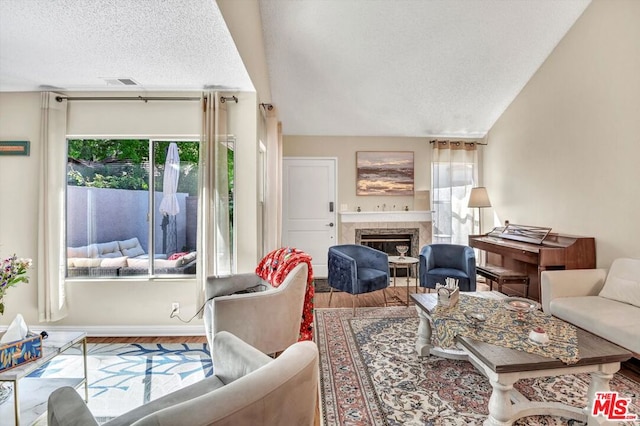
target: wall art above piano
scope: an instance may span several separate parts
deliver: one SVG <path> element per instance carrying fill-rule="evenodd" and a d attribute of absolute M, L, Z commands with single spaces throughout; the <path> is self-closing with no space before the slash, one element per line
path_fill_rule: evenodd
<path fill-rule="evenodd" d="M 357 185 L 356 195 L 414 195 L 414 152 L 410 151 L 360 151 L 356 153 Z"/>

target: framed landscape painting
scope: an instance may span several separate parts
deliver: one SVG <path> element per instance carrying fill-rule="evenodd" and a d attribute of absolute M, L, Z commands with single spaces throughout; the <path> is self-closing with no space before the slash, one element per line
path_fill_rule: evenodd
<path fill-rule="evenodd" d="M 357 195 L 413 195 L 414 191 L 414 153 L 411 151 L 358 151 L 356 155 L 357 181 Z"/>

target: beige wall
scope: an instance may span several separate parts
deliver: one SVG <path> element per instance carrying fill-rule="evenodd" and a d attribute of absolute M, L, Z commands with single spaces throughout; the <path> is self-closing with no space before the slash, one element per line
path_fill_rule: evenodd
<path fill-rule="evenodd" d="M 40 93 L 22 94 L 5 93 L 0 93 L 0 140 L 23 140 L 30 141 L 30 156 L 0 156 L 0 258 L 16 253 L 20 257 L 35 257 L 37 250 L 38 202 L 38 179 L 40 163 L 39 149 L 40 131 Z M 0 324 L 6 325 L 21 311 L 27 321 L 37 320 L 37 282 L 33 278 L 29 284 L 22 283 L 9 290 L 5 300 L 5 315 L 0 317 Z"/>
<path fill-rule="evenodd" d="M 415 172 L 414 181 L 414 187 L 417 191 L 430 189 L 430 175 L 431 147 L 427 138 L 389 137 L 334 137 L 312 136 L 284 136 L 283 144 L 283 156 L 288 157 L 334 157 L 338 159 L 338 198 L 337 203 L 339 212 L 341 205 L 346 204 L 348 211 L 355 211 L 359 205 L 363 211 L 375 211 L 377 207 L 386 204 L 388 210 L 400 210 L 407 205 L 411 211 L 414 206 L 414 196 L 356 196 L 356 151 L 413 151 Z"/>
<path fill-rule="evenodd" d="M 493 205 L 494 220 L 497 225 L 505 220 L 519 224 L 550 226 L 556 232 L 596 237 L 598 267 L 608 267 L 613 259 L 624 256 L 640 258 L 640 77 L 640 2 L 635 0 L 594 0 L 581 17 L 489 132 L 484 167 L 484 177 Z"/>
<path fill-rule="evenodd" d="M 194 320 L 189 326 L 168 317 L 171 302 L 180 302 L 182 317 L 189 319 L 200 307 L 196 306 L 197 286 L 195 280 L 161 280 L 134 279 L 113 281 L 69 281 L 66 286 L 69 314 L 64 320 L 54 323 L 55 327 L 81 327 L 98 334 L 110 329 L 114 335 L 139 334 L 146 329 L 151 334 L 179 334 L 188 329 L 203 333 L 201 320 Z M 37 231 L 40 155 L 40 93 L 0 93 L 0 140 L 29 140 L 31 144 L 31 155 L 27 157 L 0 156 L 0 255 L 5 256 L 16 252 L 20 257 L 34 257 L 34 267 L 38 269 L 37 248 Z M 180 134 L 199 135 L 200 117 L 198 102 L 191 106 L 168 103 L 128 103 L 117 108 L 118 103 L 72 102 L 69 107 L 69 130 L 77 134 L 134 134 L 158 137 Z M 230 129 L 235 129 L 237 153 L 236 204 L 238 271 L 252 271 L 257 263 L 256 193 L 257 125 L 257 104 L 255 93 L 235 93 L 241 101 L 229 105 Z M 20 312 L 29 324 L 37 327 L 38 319 L 37 274 L 34 269 L 29 283 L 10 289 L 5 299 L 6 313 L 0 319 L 0 326 L 7 324 Z M 103 124 L 124 112 L 121 123 L 104 128 Z M 135 116 L 137 120 L 127 123 L 126 116 Z M 196 116 L 191 116 L 186 110 L 191 110 Z M 174 97 L 188 94 L 173 93 Z"/>
<path fill-rule="evenodd" d="M 262 33 L 262 25 L 258 0 L 217 0 L 218 6 L 228 27 L 235 44 L 252 81 L 261 102 L 267 103 L 271 102 L 270 84 Z"/>

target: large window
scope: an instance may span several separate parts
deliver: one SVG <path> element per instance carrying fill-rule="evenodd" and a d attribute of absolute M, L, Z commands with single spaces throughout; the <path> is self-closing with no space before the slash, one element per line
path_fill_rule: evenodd
<path fill-rule="evenodd" d="M 129 277 L 133 276 L 194 275 L 196 271 L 196 251 L 199 141 L 120 139 L 69 139 L 68 146 L 66 209 L 67 277 Z"/>

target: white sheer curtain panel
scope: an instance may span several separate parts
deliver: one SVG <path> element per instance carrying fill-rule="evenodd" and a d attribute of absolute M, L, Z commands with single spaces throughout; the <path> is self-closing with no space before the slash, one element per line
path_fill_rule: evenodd
<path fill-rule="evenodd" d="M 44 91 L 41 96 L 41 164 L 39 182 L 38 259 L 38 309 L 40 322 L 50 322 L 57 321 L 67 316 L 67 307 L 65 293 L 65 215 L 64 217 L 67 155 L 66 143 L 67 121 L 67 101 L 58 102 L 55 97 L 59 94 Z"/>
<path fill-rule="evenodd" d="M 207 92 L 202 95 L 203 111 L 203 127 L 201 136 L 199 174 L 198 234 L 198 264 L 196 277 L 199 284 L 198 289 L 198 306 L 204 305 L 204 290 L 207 277 L 213 275 L 231 274 L 232 270 L 230 223 L 227 142 L 227 123 L 226 104 L 220 103 L 220 92 Z"/>
<path fill-rule="evenodd" d="M 443 141 L 432 141 L 432 203 L 434 211 L 433 230 L 433 243 L 447 243 L 468 245 L 468 236 L 473 233 L 474 210 L 467 207 L 470 192 L 477 182 L 478 166 L 477 145 L 471 142 Z"/>

